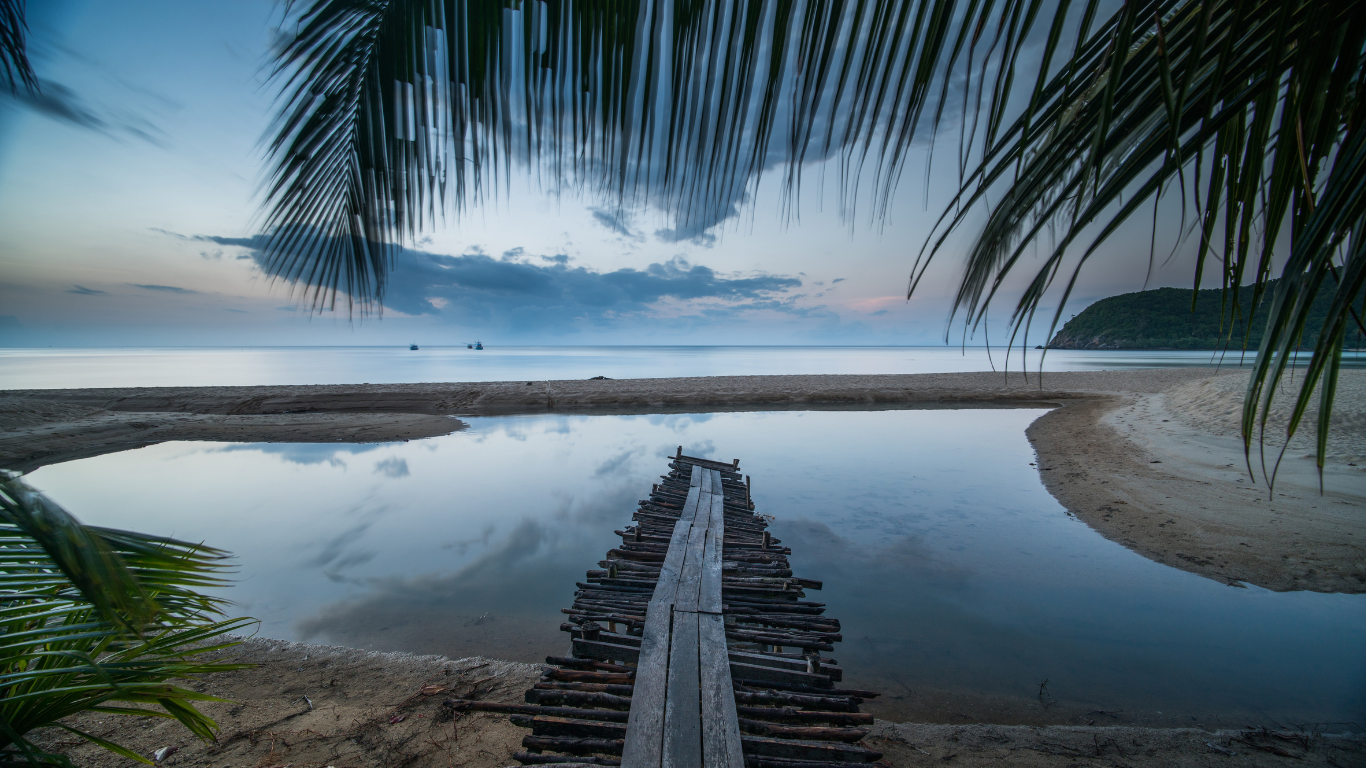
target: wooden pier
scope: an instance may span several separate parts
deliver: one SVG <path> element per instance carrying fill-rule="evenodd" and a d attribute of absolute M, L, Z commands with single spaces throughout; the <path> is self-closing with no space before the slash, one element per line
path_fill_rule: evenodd
<path fill-rule="evenodd" d="M 590 764 L 645 768 L 836 768 L 842 764 L 878 762 L 882 755 L 858 744 L 874 718 L 858 711 L 859 704 L 878 693 L 835 688 L 842 675 L 834 659 L 821 656 L 841 639 L 839 621 L 824 616 L 824 604 L 804 600 L 806 589 L 821 589 L 820 582 L 792 577 L 785 547 L 766 530 L 769 519 L 754 513 L 748 477 L 742 482 L 738 460 L 730 464 L 682 455 L 681 446 L 666 474 L 633 516 L 637 525 L 617 532 L 624 540 L 580 584 L 563 629 L 572 635 L 570 656 L 548 657 L 546 674 L 526 695 L 526 706 L 450 699 L 451 708 L 511 712 L 513 722 L 532 729 L 515 758 L 525 765 Z"/>

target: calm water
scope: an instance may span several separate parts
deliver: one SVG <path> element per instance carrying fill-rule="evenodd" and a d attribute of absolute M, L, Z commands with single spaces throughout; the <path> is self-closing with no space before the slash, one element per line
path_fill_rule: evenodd
<path fill-rule="evenodd" d="M 573 583 L 614 544 L 640 498 L 680 443 L 688 453 L 741 462 L 752 477 L 758 511 L 776 516 L 775 534 L 793 547 L 797 574 L 823 580 L 830 614 L 843 620 L 845 640 L 834 654 L 846 667 L 846 683 L 887 691 L 872 709 L 884 716 L 945 721 L 1085 721 L 1223 725 L 1358 721 L 1366 712 L 1366 595 L 1283 593 L 1227 586 L 1153 563 L 1101 537 L 1066 513 L 1040 485 L 1024 429 L 1042 410 L 930 410 L 765 412 L 642 416 L 536 416 L 469 419 L 472 428 L 446 437 L 384 445 L 165 444 L 42 468 L 29 478 L 87 522 L 202 540 L 238 553 L 241 580 L 225 593 L 262 622 L 264 636 L 458 656 L 476 653 L 532 661 L 566 650 L 558 610 L 572 602 Z"/>
<path fill-rule="evenodd" d="M 1002 370 L 1006 360 L 1001 349 L 942 347 L 761 347 L 677 346 L 655 347 L 496 347 L 475 351 L 461 347 L 425 347 L 415 352 L 403 347 L 295 347 L 99 349 L 0 349 L 0 389 L 153 386 L 391 383 L 581 379 L 601 375 L 613 378 L 780 374 L 884 374 Z M 1045 371 L 1083 370 L 1208 365 L 1219 361 L 1208 351 L 1080 351 L 1052 350 L 1043 358 Z M 1348 354 L 1347 367 L 1366 367 L 1366 356 Z M 1039 351 L 1028 351 L 1029 370 L 1038 370 Z M 1021 356 L 1017 348 L 1010 357 L 1010 370 L 1020 370 Z M 1225 357 L 1225 365 L 1237 365 L 1236 354 Z"/>

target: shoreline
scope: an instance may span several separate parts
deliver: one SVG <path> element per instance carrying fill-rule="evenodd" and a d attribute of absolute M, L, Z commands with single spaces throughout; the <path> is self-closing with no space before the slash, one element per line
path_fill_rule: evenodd
<path fill-rule="evenodd" d="M 1236 586 L 1250 584 L 1273 590 L 1366 593 L 1366 467 L 1352 466 L 1366 434 L 1366 371 L 1343 371 L 1341 412 L 1348 414 L 1333 441 L 1337 455 L 1325 474 L 1326 492 L 1320 497 L 1313 465 L 1296 451 L 1282 466 L 1274 494 L 1247 476 L 1240 442 L 1225 426 L 1244 371 L 1207 368 L 1173 368 L 1048 373 L 1043 376 L 986 372 L 889 375 L 816 375 L 379 385 L 130 388 L 0 391 L 0 468 L 26 472 L 42 466 L 174 440 L 311 443 L 404 441 L 447 434 L 466 428 L 460 417 L 550 413 L 584 415 L 717 410 L 1054 407 L 1025 431 L 1037 453 L 1040 480 L 1063 507 L 1105 537 L 1155 561 Z"/>
<path fill-rule="evenodd" d="M 176 722 L 161 718 L 82 713 L 65 722 L 146 755 L 171 746 L 176 751 L 158 764 L 168 766 L 387 766 L 499 768 L 515 764 L 512 755 L 528 731 L 511 724 L 507 715 L 484 712 L 455 713 L 440 704 L 446 698 L 478 699 L 513 704 L 539 678 L 541 666 L 476 657 L 453 660 L 444 657 L 378 652 L 255 638 L 210 656 L 249 659 L 260 667 L 212 675 L 190 685 L 198 691 L 230 700 L 201 706 L 221 727 L 217 743 L 202 744 Z M 1366 759 L 1366 735 L 1346 728 L 1273 730 L 1192 724 L 1178 729 L 1125 725 L 1078 725 L 910 724 L 877 720 L 863 740 L 892 766 L 943 765 L 1061 768 L 1082 760 L 1133 766 L 1207 766 L 1216 760 L 1239 766 L 1350 765 Z M 79 766 L 115 768 L 129 762 L 53 727 L 34 734 L 41 746 L 65 751 Z"/>

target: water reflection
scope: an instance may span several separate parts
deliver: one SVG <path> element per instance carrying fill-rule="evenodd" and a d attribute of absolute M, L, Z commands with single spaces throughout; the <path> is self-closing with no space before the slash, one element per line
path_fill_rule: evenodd
<path fill-rule="evenodd" d="M 571 602 L 575 581 L 613 545 L 639 499 L 680 443 L 690 454 L 743 459 L 760 511 L 776 516 L 775 534 L 793 546 L 798 575 L 824 580 L 831 615 L 842 619 L 845 641 L 836 650 L 850 684 L 887 690 L 873 710 L 890 717 L 946 721 L 1077 722 L 1096 718 L 1171 724 L 1221 724 L 1360 721 L 1366 700 L 1366 596 L 1236 589 L 1156 564 L 1102 538 L 1061 509 L 1040 485 L 1023 431 L 1041 410 L 846 411 L 474 418 L 468 431 L 412 443 L 353 446 L 166 444 L 43 468 L 31 479 L 89 522 L 205 540 L 239 553 L 242 580 L 228 591 L 269 635 L 379 649 L 534 660 L 565 651 L 558 610 Z"/>

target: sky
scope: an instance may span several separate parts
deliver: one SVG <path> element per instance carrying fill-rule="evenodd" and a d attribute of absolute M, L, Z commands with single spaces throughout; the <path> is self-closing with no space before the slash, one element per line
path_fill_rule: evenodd
<path fill-rule="evenodd" d="M 281 8 L 272 0 L 49 0 L 29 4 L 32 61 L 43 84 L 38 97 L 0 96 L 0 346 L 196 346 L 430 344 L 707 344 L 924 345 L 963 342 L 962 327 L 947 325 L 965 238 L 955 239 L 910 301 L 905 290 L 913 260 L 956 182 L 950 163 L 937 162 L 926 177 L 923 151 L 914 157 L 881 225 L 841 218 L 833 185 L 805 184 L 796 220 L 784 216 L 777 174 L 771 174 L 735 214 L 703 231 L 680 232 L 662 211 L 617 212 L 604 201 L 574 194 L 552 195 L 519 176 L 495 200 L 422 232 L 397 260 L 382 311 L 361 317 L 345 307 L 315 313 L 306 293 L 264 272 L 260 260 L 261 184 L 267 166 L 262 147 L 275 103 L 267 67 Z M 1160 286 L 1191 287 L 1192 263 L 1183 253 L 1149 272 L 1149 221 L 1127 225 L 1086 267 L 1063 318 L 1106 296 Z M 968 343 L 1001 342 L 1014 296 L 1007 291 L 986 331 L 973 334 Z M 1159 225 L 1159 253 L 1174 245 L 1176 217 L 1165 209 Z M 1047 331 L 1047 319 L 1036 324 L 1031 345 Z M 813 182 L 822 175 L 818 164 L 806 170 Z"/>

